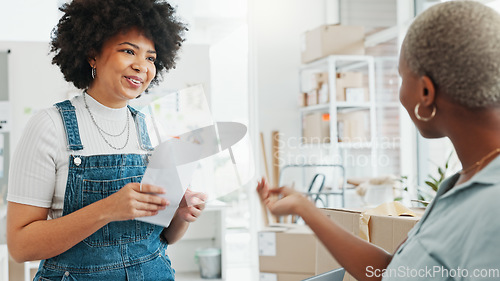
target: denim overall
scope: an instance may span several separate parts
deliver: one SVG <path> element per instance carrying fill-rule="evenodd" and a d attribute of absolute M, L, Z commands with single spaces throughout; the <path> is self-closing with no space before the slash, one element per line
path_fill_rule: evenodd
<path fill-rule="evenodd" d="M 167 242 L 160 237 L 163 227 L 134 220 L 109 223 L 62 254 L 46 260 L 42 260 L 34 280 L 131 280 L 135 281 L 144 280 L 158 281 L 163 280 L 174 280 L 174 271 L 171 267 L 170 259 L 166 254 Z M 78 125 L 74 108 L 70 101 L 65 101 L 55 105 L 61 114 L 66 131 L 68 145 L 68 149 L 73 151 L 69 158 L 69 171 L 64 201 L 63 216 L 104 198 L 112 194 L 130 182 L 140 182 L 147 166 L 147 156 L 139 154 L 124 154 L 80 156 L 75 153 L 83 148 L 79 134 Z M 140 147 L 145 150 L 152 150 L 143 115 L 129 106 L 136 125 Z"/>

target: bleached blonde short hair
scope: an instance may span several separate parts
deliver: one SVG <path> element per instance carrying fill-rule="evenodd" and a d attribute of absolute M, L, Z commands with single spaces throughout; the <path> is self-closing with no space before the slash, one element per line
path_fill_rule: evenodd
<path fill-rule="evenodd" d="M 411 25 L 403 42 L 403 55 L 410 69 L 416 74 L 429 76 L 436 86 L 439 93 L 443 93 L 456 102 L 470 108 L 478 108 L 500 105 L 500 14 L 494 10 L 480 3 L 471 1 L 453 1 L 434 5 L 417 17 Z"/>

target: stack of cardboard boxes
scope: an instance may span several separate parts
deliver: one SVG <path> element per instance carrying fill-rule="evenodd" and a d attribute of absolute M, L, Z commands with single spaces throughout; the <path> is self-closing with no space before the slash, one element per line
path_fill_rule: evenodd
<path fill-rule="evenodd" d="M 315 29 L 307 32 L 303 36 L 302 63 L 309 63 L 315 60 L 331 55 L 364 55 L 364 28 L 360 26 L 323 25 Z M 363 73 L 359 72 L 340 72 L 335 74 L 335 96 L 333 97 L 337 102 L 360 103 L 369 101 L 369 93 L 363 82 Z M 303 134 L 305 143 L 321 142 L 320 143 L 330 142 L 330 116 L 325 112 L 313 112 L 304 116 L 303 120 Z M 299 101 L 300 106 L 306 107 L 321 104 L 327 104 L 331 102 L 330 97 L 330 82 L 331 78 L 328 72 L 315 72 L 312 76 L 310 88 L 307 92 L 301 94 Z M 340 126 L 342 130 L 338 132 L 345 140 L 361 138 L 368 138 L 369 134 L 369 124 L 366 120 L 364 111 L 360 113 L 341 113 L 340 117 L 341 121 Z"/>
<path fill-rule="evenodd" d="M 370 137 L 370 123 L 368 110 L 352 110 L 350 111 L 339 111 L 337 115 L 337 120 L 339 141 L 349 141 L 361 139 L 365 141 Z M 336 73 L 336 97 L 337 101 L 357 102 L 368 102 L 368 93 L 367 89 L 362 87 L 362 74 L 354 72 Z M 303 135 L 305 139 L 305 143 L 312 143 L 316 142 L 325 143 L 330 142 L 330 117 L 328 113 L 324 112 L 313 112 L 304 116 L 303 121 Z M 315 88 L 307 93 L 304 99 L 305 105 L 309 106 L 318 103 L 328 103 L 329 99 L 328 72 L 319 72 L 314 75 Z"/>
<path fill-rule="evenodd" d="M 364 55 L 364 26 L 346 26 L 333 24 L 335 25 L 322 25 L 314 29 L 307 32 L 302 35 L 302 49 L 301 55 L 302 63 L 305 64 L 330 55 Z"/>
<path fill-rule="evenodd" d="M 297 281 L 341 267 L 309 228 L 303 225 L 293 225 L 289 224 L 266 228 L 259 232 L 259 265 L 261 281 Z M 405 239 L 409 231 L 418 221 L 419 217 L 400 217 L 377 215 L 371 215 L 368 225 L 370 242 L 393 254 L 397 248 Z M 359 236 L 361 223 L 361 211 L 341 209 L 323 209 L 326 215 L 354 235 Z M 346 273 L 344 280 L 355 280 L 352 276 Z"/>

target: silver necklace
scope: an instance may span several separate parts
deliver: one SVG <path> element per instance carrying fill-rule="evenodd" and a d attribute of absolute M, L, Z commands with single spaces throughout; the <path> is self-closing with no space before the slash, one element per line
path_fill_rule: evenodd
<path fill-rule="evenodd" d="M 86 92 L 83 93 L 83 98 L 85 106 L 94 124 L 98 130 L 99 133 L 108 146 L 116 150 L 120 150 L 124 149 L 127 145 L 129 141 L 130 133 L 130 114 L 128 109 L 126 110 L 127 120 L 125 126 L 121 132 L 117 134 L 112 134 L 105 131 L 98 125 L 87 103 L 86 98 Z M 119 147 L 113 145 L 108 141 L 104 135 L 105 134 L 111 137 L 119 137 L 123 135 L 126 129 L 127 131 L 127 137 L 125 142 L 123 146 Z"/>

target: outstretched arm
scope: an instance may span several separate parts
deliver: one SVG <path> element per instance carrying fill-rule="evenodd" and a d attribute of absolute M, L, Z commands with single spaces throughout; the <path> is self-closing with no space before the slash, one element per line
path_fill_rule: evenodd
<path fill-rule="evenodd" d="M 366 269 L 369 265 L 375 269 L 385 269 L 391 260 L 393 256 L 382 249 L 348 232 L 337 224 L 332 221 L 311 202 L 303 195 L 289 188 L 284 187 L 273 189 L 269 189 L 264 179 L 258 183 L 257 190 L 259 195 L 265 204 L 274 215 L 299 215 L 314 232 L 319 239 L 340 264 L 353 276 L 358 280 L 377 280 L 380 278 L 368 278 Z"/>

